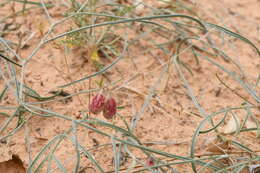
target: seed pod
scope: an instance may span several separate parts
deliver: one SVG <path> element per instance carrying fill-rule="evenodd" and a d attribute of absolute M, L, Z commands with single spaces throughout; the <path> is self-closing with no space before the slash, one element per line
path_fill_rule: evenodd
<path fill-rule="evenodd" d="M 103 110 L 105 102 L 105 97 L 101 94 L 97 94 L 91 101 L 90 105 L 89 106 L 90 113 L 91 111 L 93 114 L 97 114 Z"/>
<path fill-rule="evenodd" d="M 114 98 L 110 97 L 105 101 L 105 103 L 103 111 L 103 115 L 106 119 L 110 119 L 116 114 L 117 108 L 116 102 Z"/>

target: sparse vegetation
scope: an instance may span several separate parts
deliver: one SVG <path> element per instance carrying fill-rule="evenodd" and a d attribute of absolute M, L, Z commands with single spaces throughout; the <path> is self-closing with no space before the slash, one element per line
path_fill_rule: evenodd
<path fill-rule="evenodd" d="M 20 158 L 28 173 L 47 172 L 72 172 L 76 173 L 93 172 L 203 172 L 253 172 L 260 168 L 259 143 L 260 129 L 259 125 L 260 111 L 259 83 L 260 79 L 259 63 L 260 53 L 256 40 L 249 39 L 226 23 L 220 25 L 212 19 L 208 19 L 200 14 L 199 9 L 191 2 L 179 0 L 167 0 L 153 1 L 149 4 L 144 1 L 128 1 L 68 0 L 56 1 L 4 0 L 0 5 L 1 10 L 0 25 L 0 138 L 2 150 L 10 150 L 9 154 L 0 155 L 5 162 L 10 157 Z M 114 94 L 103 96 L 101 90 Z M 99 116 L 101 111 L 105 117 Z"/>

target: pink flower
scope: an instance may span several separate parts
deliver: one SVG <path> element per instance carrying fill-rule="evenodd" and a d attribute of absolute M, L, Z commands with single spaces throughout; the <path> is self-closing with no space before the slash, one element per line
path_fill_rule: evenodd
<path fill-rule="evenodd" d="M 101 94 L 97 94 L 91 101 L 90 105 L 89 106 L 90 113 L 91 111 L 93 114 L 97 114 L 103 110 L 105 102 L 105 97 Z"/>
<path fill-rule="evenodd" d="M 116 114 L 117 108 L 116 102 L 114 98 L 110 97 L 105 101 L 105 103 L 103 111 L 103 115 L 106 119 L 110 119 Z"/>
<path fill-rule="evenodd" d="M 146 165 L 150 167 L 155 165 L 155 162 L 153 158 L 152 157 L 148 157 L 146 160 Z"/>

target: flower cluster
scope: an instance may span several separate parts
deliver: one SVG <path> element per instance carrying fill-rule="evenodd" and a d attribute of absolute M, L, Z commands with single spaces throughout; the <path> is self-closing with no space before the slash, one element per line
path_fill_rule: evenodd
<path fill-rule="evenodd" d="M 90 103 L 89 108 L 90 112 L 94 114 L 97 114 L 103 111 L 103 116 L 107 119 L 112 119 L 113 117 L 116 113 L 117 109 L 117 105 L 115 99 L 110 96 L 107 99 L 102 93 L 98 93 L 98 94 L 94 96 Z"/>

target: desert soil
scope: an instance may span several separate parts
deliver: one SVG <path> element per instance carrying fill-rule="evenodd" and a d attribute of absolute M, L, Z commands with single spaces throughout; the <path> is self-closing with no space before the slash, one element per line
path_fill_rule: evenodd
<path fill-rule="evenodd" d="M 164 69 L 162 64 L 167 63 L 168 57 L 158 50 L 152 51 L 153 57 L 145 51 L 143 47 L 150 47 L 143 41 L 132 47 L 125 57 L 121 60 L 110 70 L 103 77 L 107 84 L 118 81 L 113 88 L 118 88 L 111 93 L 120 107 L 124 107 L 117 112 L 130 124 L 134 115 L 140 114 L 141 116 L 134 130 L 134 134 L 139 138 L 143 145 L 166 152 L 182 156 L 189 156 L 191 140 L 195 130 L 203 119 L 189 97 L 183 84 L 173 66 L 168 70 L 172 73 L 161 73 Z M 24 83 L 44 97 L 51 96 L 50 92 L 59 91 L 57 87 L 96 72 L 97 70 L 89 58 L 88 51 L 88 45 L 83 45 L 80 49 L 66 50 L 57 40 L 43 46 L 39 51 L 29 62 L 24 70 Z M 72 122 L 61 118 L 37 116 L 36 114 L 25 113 L 26 124 L 11 136 L 1 141 L 0 146 L 0 172 L 11 173 L 22 173 L 26 171 L 31 160 L 35 158 L 44 146 L 57 135 L 64 133 L 71 129 Z M 242 0 L 238 1 L 222 0 L 215 1 L 203 0 L 185 1 L 204 21 L 206 21 L 227 27 L 245 36 L 259 47 L 260 43 L 260 0 Z M 193 67 L 194 73 L 192 77 L 185 69 L 184 74 L 205 112 L 211 113 L 226 107 L 237 107 L 244 101 L 217 80 L 216 73 L 239 93 L 252 102 L 254 101 L 238 84 L 226 76 L 218 69 L 205 60 L 201 60 L 198 66 L 188 53 L 184 53 L 182 58 Z M 17 52 L 21 58 L 28 57 L 40 41 L 50 25 L 43 10 L 39 9 L 28 11 L 15 17 L 4 20 L 14 29 L 3 37 L 17 44 L 22 39 L 30 38 L 25 47 Z M 67 99 L 57 100 L 44 103 L 31 98 L 26 98 L 26 102 L 70 118 L 79 120 L 85 118 L 88 113 L 89 102 L 96 92 L 89 93 L 84 91 L 98 88 L 97 82 L 102 78 L 100 76 L 84 81 L 72 86 L 65 87 L 63 91 L 70 94 L 82 91 L 82 93 Z M 82 127 L 77 126 L 77 137 L 80 144 L 90 151 L 105 171 L 113 171 L 113 149 L 111 144 L 113 140 Z M 230 44 L 222 47 L 230 57 L 236 60 L 241 66 L 249 83 L 255 83 L 260 73 L 260 62 L 255 51 L 245 43 L 233 40 Z M 72 141 L 64 139 L 55 152 L 55 155 L 65 167 L 71 173 L 75 165 L 76 152 Z M 260 142 L 255 133 L 246 132 L 238 135 L 226 135 L 227 138 L 233 139 L 259 152 Z M 196 146 L 196 155 L 202 155 L 210 153 L 210 149 L 206 149 L 216 136 L 213 132 L 208 134 L 200 136 Z M 23 5 L 19 3 L 10 3 L 0 8 L 1 18 L 23 9 Z M 14 107 L 18 105 L 13 89 L 10 89 L 1 102 L 0 106 Z M 80 172 L 98 172 L 87 158 L 81 154 Z M 5 78 L 0 78 L 0 92 L 4 89 L 6 83 L 11 80 L 5 61 L 0 59 L 1 71 L 6 71 Z M 62 19 L 66 7 L 54 7 L 48 9 L 52 20 Z M 16 116 L 0 137 L 3 137 L 16 127 L 18 120 Z M 173 167 L 180 172 L 192 172 L 189 163 Z M 120 138 L 120 134 L 110 129 L 97 125 L 92 125 L 97 128 Z M 126 128 L 121 118 L 117 116 L 108 122 Z M 68 22 L 55 30 L 56 34 L 66 31 L 72 24 Z M 133 154 L 140 160 L 145 162 L 146 157 L 142 152 L 133 149 Z M 232 63 L 216 59 L 226 67 L 236 71 L 237 69 Z M 53 160 L 50 169 L 54 172 L 61 172 Z M 95 115 L 91 114 L 90 117 L 107 121 L 101 114 Z M 1 126 L 5 123 L 8 117 L 0 115 L 0 122 Z M 160 42 L 165 40 L 158 40 L 153 34 L 145 38 Z M 241 111 L 236 112 L 241 121 L 246 114 Z M 113 61 L 114 57 L 110 60 L 102 60 L 103 64 L 107 65 Z M 136 31 L 129 31 L 129 37 L 135 37 Z M 0 111 L 12 115 L 13 111 L 4 109 Z M 122 165 L 122 169 L 130 165 L 130 160 Z M 259 110 L 255 110 L 255 116 L 260 120 Z M 153 88 L 156 93 L 150 97 L 149 93 Z M 42 172 L 46 172 L 47 164 L 42 167 Z M 155 157 L 167 161 L 171 161 L 161 156 Z M 143 110 L 147 101 L 151 104 Z M 22 72 L 17 66 L 17 74 Z M 147 15 L 144 11 L 139 15 Z M 216 122 L 221 119 L 216 116 Z M 260 88 L 256 88 L 259 95 Z M 223 126 L 223 131 L 228 127 Z M 73 133 L 69 133 L 70 138 Z"/>

